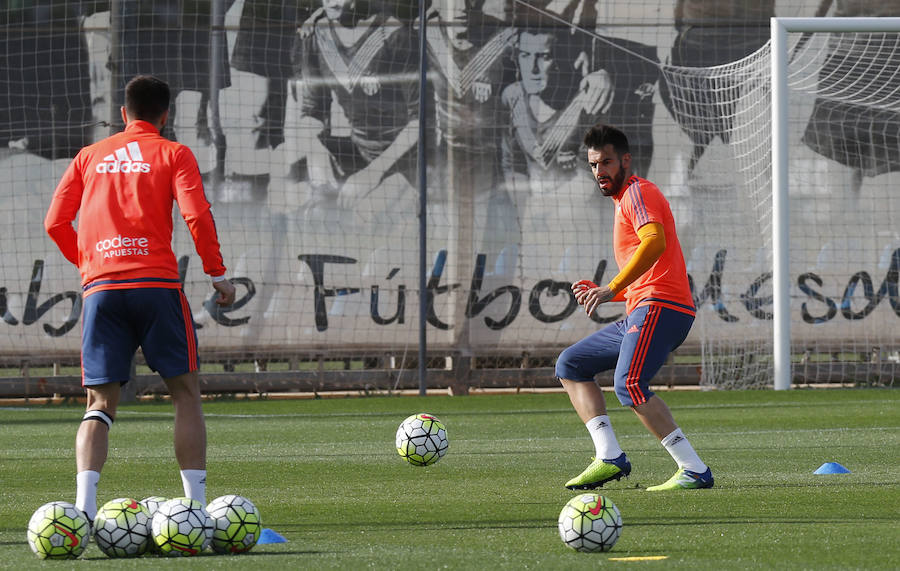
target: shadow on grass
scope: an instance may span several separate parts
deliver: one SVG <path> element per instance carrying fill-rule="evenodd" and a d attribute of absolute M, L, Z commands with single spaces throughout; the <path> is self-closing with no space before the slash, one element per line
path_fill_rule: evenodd
<path fill-rule="evenodd" d="M 641 520 L 628 520 L 628 526 L 680 526 L 737 525 L 782 524 L 801 525 L 817 525 L 828 524 L 853 525 L 870 524 L 874 522 L 895 523 L 896 519 L 885 517 L 881 518 L 875 517 L 869 517 L 849 518 L 843 515 L 840 520 L 829 518 L 787 518 L 779 517 L 739 518 L 729 519 L 725 518 L 711 519 L 699 519 L 695 518 L 690 520 L 681 519 Z"/>
<path fill-rule="evenodd" d="M 211 558 L 215 558 L 219 559 L 226 558 L 231 564 L 247 561 L 248 558 L 253 558 L 292 555 L 336 555 L 340 552 L 329 551 L 309 550 L 283 550 L 267 552 L 262 546 L 258 546 L 249 552 L 242 553 L 238 556 L 225 554 L 220 554 L 210 551 L 205 551 L 197 555 L 186 558 L 175 556 L 170 557 L 166 556 L 150 555 L 134 558 L 136 560 L 148 559 L 171 560 L 179 560 L 188 559 L 193 560 Z M 80 559 L 88 561 L 97 561 L 110 560 L 111 558 L 101 555 L 93 555 L 89 557 L 81 557 Z M 236 561 L 235 557 L 240 557 Z"/>
<path fill-rule="evenodd" d="M 332 532 L 333 528 L 346 531 L 363 530 L 370 532 L 410 532 L 415 533 L 452 530 L 459 531 L 509 530 L 554 529 L 558 526 L 552 519 L 542 518 L 535 518 L 511 522 L 498 520 L 458 521 L 447 520 L 439 524 L 405 524 L 397 522 L 361 522 L 357 520 L 351 525 L 344 523 L 318 523 L 314 525 L 295 524 L 291 525 L 276 525 L 281 530 L 289 529 L 296 533 Z M 677 526 L 744 525 L 776 524 L 805 525 L 838 524 L 845 525 L 855 525 L 877 523 L 896 523 L 895 519 L 888 517 L 869 517 L 849 518 L 843 515 L 839 521 L 829 517 L 815 518 L 794 518 L 778 516 L 770 517 L 736 518 L 693 518 L 688 521 L 684 518 L 671 517 L 628 519 L 627 526 L 655 526 L 660 527 Z"/>
<path fill-rule="evenodd" d="M 717 481 L 714 488 L 695 491 L 700 494 L 717 496 L 722 493 L 761 489 L 774 490 L 834 488 L 892 488 L 897 486 L 896 482 L 863 481 L 854 479 L 846 479 L 841 481 L 833 480 L 825 480 L 790 483 L 748 483 L 738 482 L 734 484 Z M 655 483 L 650 481 L 648 482 L 636 482 L 609 488 L 600 488 L 587 492 L 613 492 L 617 493 L 632 492 L 643 494 L 647 493 L 645 488 Z M 657 494 L 661 498 L 666 497 L 671 498 L 672 493 L 678 494 L 682 492 L 651 492 Z M 796 476 L 805 478 L 811 475 L 804 473 Z"/>
<path fill-rule="evenodd" d="M 274 524 L 278 529 L 282 531 L 287 529 L 298 533 L 303 533 L 329 531 L 333 529 L 340 529 L 350 531 L 355 530 L 392 532 L 393 531 L 411 531 L 460 530 L 509 529 L 526 529 L 557 528 L 556 522 L 543 518 L 536 518 L 512 522 L 495 520 L 459 521 L 446 520 L 439 524 L 430 525 L 417 522 L 413 524 L 408 524 L 397 522 L 361 522 L 355 519 L 352 526 L 345 522 L 336 523 L 296 524 Z"/>
<path fill-rule="evenodd" d="M 831 480 L 826 480 L 804 483 L 771 483 L 749 484 L 742 483 L 733 487 L 727 486 L 715 486 L 719 490 L 756 489 L 780 489 L 821 488 L 851 488 L 874 487 L 897 487 L 897 482 L 884 482 L 862 481 L 851 479 L 841 481 Z M 807 478 L 807 473 L 802 475 Z"/>

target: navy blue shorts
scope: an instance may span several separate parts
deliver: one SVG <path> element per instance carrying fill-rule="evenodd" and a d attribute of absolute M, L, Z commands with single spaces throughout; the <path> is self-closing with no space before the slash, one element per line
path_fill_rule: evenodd
<path fill-rule="evenodd" d="M 115 382 L 123 383 L 129 381 L 132 360 L 137 348 L 141 347 L 148 366 L 166 379 L 197 370 L 197 338 L 188 302 L 181 289 L 151 288 L 96 291 L 84 298 L 82 326 L 82 369 L 84 386 L 98 385 Z"/>
<path fill-rule="evenodd" d="M 649 382 L 661 368 L 670 353 L 685 340 L 695 318 L 686 313 L 654 305 L 647 305 L 636 309 L 623 320 L 611 324 L 565 349 L 558 358 L 555 371 L 558 378 L 582 382 L 593 382 L 595 374 L 615 368 L 614 386 L 617 397 L 623 406 L 632 406 L 644 403 L 654 394 L 649 388 Z"/>

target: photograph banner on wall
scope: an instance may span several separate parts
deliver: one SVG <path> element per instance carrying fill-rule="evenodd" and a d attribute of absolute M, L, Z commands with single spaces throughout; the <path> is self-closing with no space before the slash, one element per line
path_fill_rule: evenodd
<path fill-rule="evenodd" d="M 674 15 L 635 6 L 613 27 L 591 2 L 433 1 L 421 22 L 409 3 L 230 1 L 112 3 L 71 3 L 46 13 L 6 7 L 10 47 L 0 71 L 8 106 L 0 111 L 0 205 L 0 356 L 78 354 L 82 300 L 77 270 L 62 257 L 43 230 L 43 218 L 59 177 L 80 147 L 115 132 L 125 83 L 132 73 L 154 72 L 170 81 L 173 100 L 163 135 L 189 146 L 199 162 L 237 302 L 224 310 L 211 302 L 212 289 L 176 207 L 174 250 L 203 351 L 318 352 L 411 351 L 419 342 L 419 298 L 424 295 L 429 349 L 466 352 L 556 351 L 624 316 L 624 304 L 608 303 L 588 318 L 576 303 L 569 286 L 581 278 L 604 284 L 619 272 L 613 254 L 614 201 L 602 195 L 588 168 L 582 136 L 595 123 L 617 124 L 629 137 L 632 172 L 657 184 L 672 207 L 698 312 L 687 345 L 695 348 L 753 340 L 750 351 L 763 350 L 772 337 L 772 285 L 768 20 L 774 3 L 753 4 L 739 25 L 686 26 Z M 852 91 L 867 83 L 889 87 L 897 39 L 858 37 L 845 41 L 828 37 L 797 44 L 795 64 L 808 73 L 803 85 L 822 83 L 822 89 L 791 96 L 791 115 L 800 118 L 791 134 L 791 322 L 793 343 L 852 349 L 888 341 L 900 318 L 900 236 L 897 232 L 896 154 L 897 104 L 862 101 Z M 420 198 L 426 194 L 426 291 L 419 291 Z M 867 53 L 880 63 L 861 69 L 859 53 Z M 57 28 L 59 35 L 42 44 L 34 39 Z"/>

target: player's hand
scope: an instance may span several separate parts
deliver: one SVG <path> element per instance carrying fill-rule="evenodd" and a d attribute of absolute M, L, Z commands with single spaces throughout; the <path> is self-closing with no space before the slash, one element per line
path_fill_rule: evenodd
<path fill-rule="evenodd" d="M 578 156 L 574 152 L 570 151 L 560 151 L 554 158 L 557 165 L 561 168 L 566 169 L 570 169 L 575 167 Z"/>
<path fill-rule="evenodd" d="M 358 202 L 368 196 L 379 184 L 382 173 L 374 170 L 369 166 L 348 177 L 341 188 L 338 200 L 341 207 L 346 209 L 350 209 L 356 207 Z"/>
<path fill-rule="evenodd" d="M 299 26 L 297 28 L 297 33 L 301 39 L 306 39 L 307 37 L 311 36 L 314 31 L 314 23 L 324 12 L 324 7 L 319 7 Z"/>
<path fill-rule="evenodd" d="M 492 92 L 492 87 L 489 83 L 477 81 L 473 85 L 473 91 L 476 102 L 483 103 L 489 99 Z"/>
<path fill-rule="evenodd" d="M 215 301 L 218 306 L 229 306 L 233 304 L 235 300 L 236 289 L 229 279 L 219 281 L 217 282 L 213 282 L 213 287 L 219 294 Z"/>
<path fill-rule="evenodd" d="M 616 295 L 606 286 L 599 286 L 588 280 L 582 280 L 571 285 L 576 300 L 579 304 L 584 306 L 586 315 L 591 315 L 601 303 L 607 302 L 613 299 Z"/>
<path fill-rule="evenodd" d="M 313 137 L 310 151 L 306 153 L 309 181 L 311 186 L 322 188 L 338 188 L 338 183 L 330 159 L 331 153 L 317 138 Z"/>
<path fill-rule="evenodd" d="M 583 305 L 585 296 L 589 290 L 597 287 L 596 284 L 589 280 L 581 280 L 572 284 L 571 288 L 574 294 L 576 301 L 579 305 Z"/>
<path fill-rule="evenodd" d="M 614 93 L 612 80 L 609 73 L 605 70 L 600 69 L 585 76 L 580 83 L 580 88 L 584 95 L 584 111 L 590 115 L 594 115 L 607 112 L 612 103 Z"/>
<path fill-rule="evenodd" d="M 359 83 L 365 95 L 372 96 L 378 93 L 380 89 L 380 82 L 377 76 L 367 74 L 360 79 Z"/>

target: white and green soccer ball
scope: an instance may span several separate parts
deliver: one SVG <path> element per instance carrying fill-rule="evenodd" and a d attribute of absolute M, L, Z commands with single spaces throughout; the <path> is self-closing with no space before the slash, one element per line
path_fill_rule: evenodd
<path fill-rule="evenodd" d="M 83 552 L 90 538 L 90 524 L 86 514 L 71 503 L 59 501 L 55 501 L 44 504 L 35 511 L 29 521 L 27 531 L 27 539 L 30 547 L 35 554 L 42 559 L 73 559 L 79 557 Z"/>
<path fill-rule="evenodd" d="M 208 547 L 211 541 L 213 532 L 213 523 L 212 519 L 201 502 L 184 497 L 168 500 L 160 505 L 152 519 L 152 537 L 159 550 L 163 555 L 174 556 L 193 556 L 198 554 Z"/>
<path fill-rule="evenodd" d="M 169 500 L 170 498 L 159 496 L 150 496 L 141 500 L 139 503 L 147 509 L 151 522 L 151 535 L 147 551 L 149 553 L 159 554 L 161 552 L 152 537 L 152 519 L 160 505 Z"/>
<path fill-rule="evenodd" d="M 170 498 L 159 496 L 149 496 L 149 497 L 142 499 L 139 503 L 144 506 L 147 510 L 151 519 L 158 509 L 160 505 L 169 500 Z"/>
<path fill-rule="evenodd" d="M 261 520 L 259 512 L 255 505 L 247 498 L 237 495 L 227 495 L 216 498 L 208 504 L 206 509 L 215 524 L 211 544 L 214 552 L 228 554 L 239 554 L 249 551 L 257 543 L 261 530 Z"/>
<path fill-rule="evenodd" d="M 622 528 L 622 519 L 619 511 L 612 501 L 601 495 L 594 493 L 585 493 L 572 498 L 563 508 L 559 516 L 558 522 L 559 536 L 568 547 L 581 552 L 594 552 L 609 551 L 614 545 L 618 539 Z"/>
<path fill-rule="evenodd" d="M 143 555 L 148 549 L 152 541 L 151 536 L 151 516 L 146 507 L 131 498 L 117 498 L 106 503 L 99 509 L 94 520 L 94 539 L 101 551 L 109 557 L 137 557 Z"/>
<path fill-rule="evenodd" d="M 396 434 L 396 447 L 400 456 L 415 466 L 427 466 L 435 463 L 446 454 L 449 446 L 447 431 L 444 425 L 439 419 L 432 415 L 424 413 L 420 413 L 408 417 L 400 425 Z"/>

